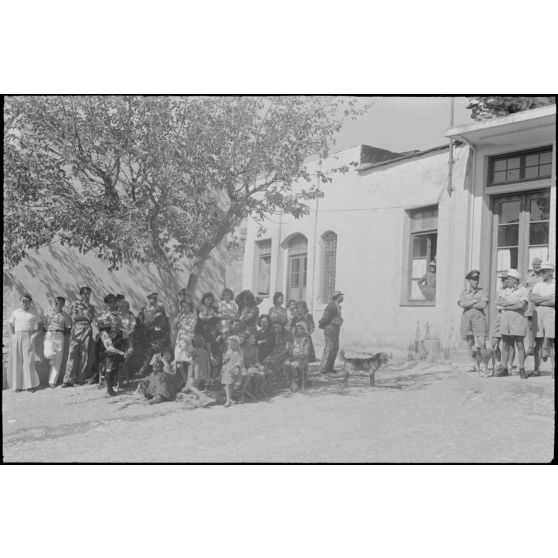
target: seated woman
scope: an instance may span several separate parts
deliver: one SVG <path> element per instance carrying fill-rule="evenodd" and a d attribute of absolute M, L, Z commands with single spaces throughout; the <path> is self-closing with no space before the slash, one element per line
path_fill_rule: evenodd
<path fill-rule="evenodd" d="M 268 315 L 263 314 L 259 317 L 258 324 L 260 328 L 256 334 L 256 342 L 258 350 L 259 362 L 262 363 L 271 352 L 273 350 L 275 342 L 275 332 L 271 325 Z"/>
<path fill-rule="evenodd" d="M 176 377 L 165 370 L 165 362 L 163 358 L 156 358 L 153 367 L 153 372 L 145 379 L 139 383 L 136 393 L 142 393 L 148 401 L 147 404 L 154 404 L 166 401 L 171 401 L 175 400 L 178 391 L 176 383 Z"/>
<path fill-rule="evenodd" d="M 310 343 L 307 326 L 305 322 L 301 321 L 295 325 L 295 335 L 288 345 L 288 355 L 284 364 L 290 384 L 291 391 L 296 391 L 298 387 L 304 387 L 306 373 L 308 366 L 308 360 L 310 352 Z"/>
<path fill-rule="evenodd" d="M 284 369 L 283 365 L 288 356 L 288 345 L 291 340 L 291 336 L 289 333 L 280 323 L 276 322 L 273 327 L 275 335 L 274 344 L 274 348 L 264 360 L 263 364 L 264 364 L 268 378 L 267 384 L 268 386 L 274 382 L 275 378 L 283 373 Z"/>
<path fill-rule="evenodd" d="M 243 362 L 244 366 L 241 373 L 241 383 L 240 388 L 241 402 L 244 402 L 244 397 L 247 396 L 251 399 L 255 399 L 256 397 L 261 395 L 261 385 L 264 378 L 264 367 L 259 363 L 258 354 L 258 349 L 256 343 L 256 334 L 252 332 L 248 332 L 245 343 L 241 346 L 243 357 Z"/>
<path fill-rule="evenodd" d="M 310 351 L 308 363 L 309 361 L 311 363 L 316 361 L 315 349 L 311 337 L 315 330 L 315 325 L 313 317 L 309 312 L 307 304 L 305 301 L 299 301 L 297 304 L 297 323 L 301 321 L 306 323 L 310 344 Z"/>

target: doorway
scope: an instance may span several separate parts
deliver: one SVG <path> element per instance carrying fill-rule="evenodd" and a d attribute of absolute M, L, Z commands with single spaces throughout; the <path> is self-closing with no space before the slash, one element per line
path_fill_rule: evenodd
<path fill-rule="evenodd" d="M 492 268 L 496 273 L 492 273 L 491 288 L 491 316 L 494 316 L 496 294 L 501 285 L 501 274 L 511 268 L 518 270 L 524 280 L 532 267 L 532 260 L 537 256 L 544 261 L 548 260 L 549 254 L 550 190 L 546 189 L 533 192 L 522 192 L 514 195 L 496 196 L 492 198 L 493 222 L 492 259 Z"/>
<path fill-rule="evenodd" d="M 297 234 L 291 238 L 288 244 L 288 263 L 287 286 L 287 301 L 293 299 L 298 301 L 305 300 L 307 283 L 307 263 L 308 265 L 307 250 L 308 243 L 305 236 L 301 234 Z"/>

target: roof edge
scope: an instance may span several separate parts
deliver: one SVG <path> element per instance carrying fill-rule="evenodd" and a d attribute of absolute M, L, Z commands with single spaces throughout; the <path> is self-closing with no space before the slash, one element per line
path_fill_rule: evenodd
<path fill-rule="evenodd" d="M 391 164 L 418 157 L 432 153 L 449 149 L 449 144 L 443 144 L 445 145 L 438 146 L 424 150 L 420 151 L 412 152 L 400 157 L 384 161 L 377 163 L 372 163 L 361 165 L 355 170 L 358 172 L 368 170 L 374 168 Z"/>

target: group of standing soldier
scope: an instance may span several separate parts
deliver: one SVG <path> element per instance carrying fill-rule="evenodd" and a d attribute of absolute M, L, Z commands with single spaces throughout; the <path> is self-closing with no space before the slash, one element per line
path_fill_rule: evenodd
<path fill-rule="evenodd" d="M 540 363 L 550 358 L 553 378 L 555 353 L 554 343 L 555 333 L 555 291 L 554 264 L 535 258 L 532 263 L 533 270 L 522 284 L 521 274 L 515 269 L 510 269 L 501 276 L 502 283 L 497 293 L 496 307 L 497 313 L 491 333 L 491 348 L 487 349 L 488 326 L 486 316 L 486 312 L 489 302 L 486 292 L 479 286 L 480 274 L 479 270 L 472 270 L 465 276 L 469 286 L 461 293 L 458 305 L 464 309 L 461 324 L 461 334 L 466 340 L 471 353 L 476 370 L 484 375 L 501 377 L 510 375 L 514 358 L 517 353 L 519 376 L 523 379 L 540 375 Z M 525 368 L 525 356 L 534 356 L 534 370 L 528 374 Z M 493 362 L 492 370 L 488 370 L 489 359 Z M 528 346 L 526 352 L 524 341 L 526 337 Z"/>

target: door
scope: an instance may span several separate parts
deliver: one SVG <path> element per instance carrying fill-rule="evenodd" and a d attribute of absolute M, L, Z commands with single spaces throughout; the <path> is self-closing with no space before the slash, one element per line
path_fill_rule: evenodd
<path fill-rule="evenodd" d="M 532 260 L 537 256 L 544 261 L 548 259 L 549 253 L 550 190 L 542 190 L 537 192 L 521 193 L 516 195 L 493 197 L 493 217 L 494 221 L 493 236 L 493 262 L 492 269 L 496 270 L 491 280 L 491 317 L 494 316 L 496 294 L 501 285 L 501 274 L 511 268 L 517 269 L 524 279 L 532 268 Z"/>
<path fill-rule="evenodd" d="M 305 236 L 301 235 L 295 235 L 288 244 L 288 263 L 287 286 L 287 301 L 291 299 L 298 300 L 305 300 L 307 283 L 307 240 Z"/>

